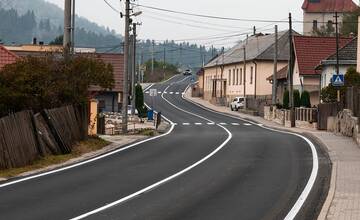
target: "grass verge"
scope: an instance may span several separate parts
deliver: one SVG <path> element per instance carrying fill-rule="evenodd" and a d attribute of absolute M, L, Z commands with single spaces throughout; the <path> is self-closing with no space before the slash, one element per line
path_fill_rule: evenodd
<path fill-rule="evenodd" d="M 14 177 L 22 173 L 27 172 L 34 170 L 45 168 L 49 166 L 63 163 L 69 160 L 80 156 L 87 153 L 101 149 L 111 143 L 97 137 L 90 137 L 86 140 L 78 143 L 73 147 L 72 153 L 64 155 L 52 155 L 46 156 L 37 160 L 32 164 L 24 167 L 7 169 L 5 170 L 0 170 L 0 178 L 9 178 Z"/>

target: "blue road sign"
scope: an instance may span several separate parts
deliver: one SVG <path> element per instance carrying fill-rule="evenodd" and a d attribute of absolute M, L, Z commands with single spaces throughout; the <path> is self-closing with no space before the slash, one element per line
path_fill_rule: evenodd
<path fill-rule="evenodd" d="M 336 87 L 344 86 L 344 75 L 342 74 L 336 75 L 338 74 L 334 74 L 332 78 L 332 85 Z"/>

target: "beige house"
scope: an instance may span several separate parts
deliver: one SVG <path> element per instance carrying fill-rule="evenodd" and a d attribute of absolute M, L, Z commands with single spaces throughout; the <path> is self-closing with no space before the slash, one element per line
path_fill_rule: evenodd
<path fill-rule="evenodd" d="M 338 12 L 339 17 L 337 22 L 341 23 L 345 14 L 355 11 L 359 7 L 351 0 L 305 0 L 302 6 L 303 12 L 303 18 L 304 22 L 303 29 L 303 35 L 311 35 L 315 32 L 323 27 L 325 28 L 330 27 L 334 28 L 335 20 L 334 15 L 335 17 L 335 12 Z"/>
<path fill-rule="evenodd" d="M 246 40 L 242 41 L 234 47 L 227 51 L 221 54 L 206 65 L 204 69 L 203 83 L 204 87 L 204 99 L 211 101 L 214 103 L 225 105 L 231 101 L 234 97 L 243 96 L 255 99 L 272 95 L 272 86 L 266 79 L 273 74 L 274 67 L 275 39 L 275 34 L 266 35 L 260 34 L 250 37 Z M 278 66 L 279 70 L 288 64 L 289 50 L 288 31 L 279 32 L 278 41 L 279 39 Z"/>

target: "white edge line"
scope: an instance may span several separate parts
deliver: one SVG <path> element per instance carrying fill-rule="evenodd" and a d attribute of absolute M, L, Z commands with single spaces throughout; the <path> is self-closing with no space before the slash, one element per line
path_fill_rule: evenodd
<path fill-rule="evenodd" d="M 304 204 L 310 193 L 315 183 L 318 174 L 319 164 L 317 151 L 315 145 L 306 137 L 302 135 L 296 133 L 285 131 L 283 131 L 267 127 L 261 124 L 258 124 L 248 120 L 220 112 L 207 108 L 191 100 L 184 97 L 184 94 L 182 97 L 186 100 L 208 111 L 218 114 L 244 121 L 265 129 L 277 132 L 282 133 L 293 135 L 301 138 L 307 142 L 310 147 L 312 153 L 313 159 L 313 167 L 310 176 L 306 185 L 300 196 L 285 218 L 283 219 L 286 220 L 291 220 L 295 218 Z M 189 88 L 190 85 L 189 85 L 185 91 Z"/>
<path fill-rule="evenodd" d="M 70 219 L 71 220 L 78 220 L 83 219 L 92 215 L 100 212 L 117 205 L 127 201 L 160 186 L 160 185 L 164 184 L 169 181 L 180 176 L 185 173 L 191 170 L 204 162 L 210 158 L 223 148 L 232 138 L 232 134 L 229 130 L 224 127 L 220 125 L 216 125 L 227 131 L 228 137 L 221 145 L 208 155 L 192 165 L 176 173 L 171 176 L 164 179 L 145 188 L 132 194 L 113 202 L 94 210 L 74 218 Z M 208 121 L 210 121 L 210 120 L 203 117 L 187 111 L 180 108 L 173 104 L 167 100 L 162 95 L 161 97 L 167 102 L 173 106 L 174 107 L 186 113 L 200 117 Z M 174 124 L 172 121 L 172 129 L 174 128 Z M 165 91 L 171 86 L 169 86 L 163 91 Z"/>
<path fill-rule="evenodd" d="M 42 173 L 26 177 L 16 180 L 12 181 L 2 184 L 0 184 L 0 188 L 2 188 L 19 183 L 34 179 L 52 174 L 58 173 L 64 171 L 77 167 L 96 161 L 112 155 L 129 149 L 141 144 L 160 138 L 165 136 L 169 134 L 173 131 L 174 127 L 174 123 L 172 122 L 167 118 L 163 116 L 165 120 L 167 120 L 171 125 L 171 127 L 169 131 L 161 135 L 154 137 L 135 143 L 123 148 L 116 150 L 110 152 L 91 159 L 87 160 L 57 169 Z M 143 91 L 146 91 L 150 89 L 153 85 L 153 84 L 149 86 Z"/>
<path fill-rule="evenodd" d="M 83 219 L 92 215 L 100 212 L 112 207 L 120 204 L 140 195 L 145 193 L 166 183 L 180 176 L 198 166 L 213 156 L 223 148 L 225 147 L 227 143 L 231 140 L 232 136 L 231 132 L 227 129 L 224 127 L 219 125 L 219 127 L 223 128 L 228 134 L 227 138 L 222 144 L 209 154 L 197 162 L 186 168 L 178 172 L 167 178 L 157 182 L 143 189 L 125 197 L 118 200 L 114 202 L 110 203 L 105 206 L 99 208 L 92 211 L 71 219 L 72 220 L 78 220 Z"/>

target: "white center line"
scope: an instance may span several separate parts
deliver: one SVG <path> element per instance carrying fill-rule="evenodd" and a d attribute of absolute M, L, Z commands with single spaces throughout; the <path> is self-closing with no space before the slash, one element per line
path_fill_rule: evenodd
<path fill-rule="evenodd" d="M 235 126 L 239 126 L 241 124 L 237 123 L 230 123 Z"/>
<path fill-rule="evenodd" d="M 247 126 L 251 126 L 253 125 L 249 123 L 245 123 L 243 125 Z"/>
<path fill-rule="evenodd" d="M 180 93 L 178 92 L 174 93 L 178 95 Z"/>
<path fill-rule="evenodd" d="M 195 125 L 202 125 L 202 123 L 195 123 Z"/>
<path fill-rule="evenodd" d="M 163 92 L 159 91 L 158 94 L 161 94 Z"/>
<path fill-rule="evenodd" d="M 189 123 L 183 123 L 183 125 L 187 126 L 191 124 Z"/>
<path fill-rule="evenodd" d="M 171 94 L 173 94 L 173 92 L 168 93 Z"/>
<path fill-rule="evenodd" d="M 215 123 L 207 123 L 207 125 L 215 125 Z"/>
<path fill-rule="evenodd" d="M 164 92 L 164 94 L 167 94 L 167 92 Z"/>
<path fill-rule="evenodd" d="M 227 123 L 218 123 L 221 125 L 227 125 Z"/>

